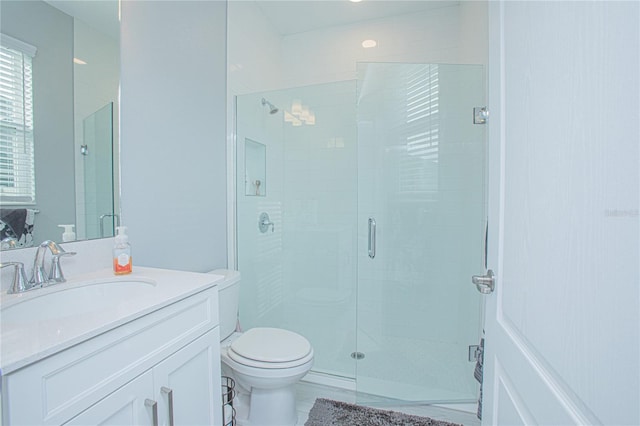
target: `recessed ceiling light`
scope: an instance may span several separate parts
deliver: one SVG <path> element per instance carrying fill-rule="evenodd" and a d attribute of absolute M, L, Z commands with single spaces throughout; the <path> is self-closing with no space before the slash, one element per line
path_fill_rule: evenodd
<path fill-rule="evenodd" d="M 76 58 L 74 58 L 73 61 L 75 64 L 84 65 L 88 63 L 80 59 Z"/>
<path fill-rule="evenodd" d="M 351 2 L 356 3 L 363 1 L 361 0 L 350 0 Z"/>
<path fill-rule="evenodd" d="M 377 46 L 377 44 L 376 40 L 371 39 L 367 39 L 362 42 L 362 47 L 367 48 L 372 48 Z"/>

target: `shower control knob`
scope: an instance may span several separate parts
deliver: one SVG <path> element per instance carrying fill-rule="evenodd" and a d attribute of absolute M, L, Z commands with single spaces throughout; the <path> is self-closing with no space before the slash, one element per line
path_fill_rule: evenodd
<path fill-rule="evenodd" d="M 262 212 L 259 218 L 258 225 L 258 226 L 261 233 L 266 233 L 269 228 L 271 225 L 271 229 L 273 233 L 275 229 L 275 225 L 274 223 L 270 221 L 269 215 L 265 212 Z"/>
<path fill-rule="evenodd" d="M 495 276 L 492 270 L 490 268 L 485 275 L 472 275 L 472 283 L 475 284 L 478 291 L 483 294 L 489 294 L 493 292 L 495 287 Z"/>

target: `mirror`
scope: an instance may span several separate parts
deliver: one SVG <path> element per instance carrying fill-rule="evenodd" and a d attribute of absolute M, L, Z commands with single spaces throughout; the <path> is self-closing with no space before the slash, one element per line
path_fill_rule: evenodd
<path fill-rule="evenodd" d="M 118 171 L 119 63 L 119 21 L 117 0 L 74 1 L 70 0 L 3 0 L 0 4 L 0 33 L 35 47 L 36 51 L 32 61 L 33 113 L 33 146 L 35 169 L 35 203 L 25 204 L 0 200 L 0 216 L 17 227 L 13 232 L 20 235 L 18 245 L 9 240 L 2 244 L 2 249 L 35 245 L 47 239 L 62 242 L 63 229 L 59 225 L 75 225 L 75 239 L 79 240 L 114 236 L 114 227 L 119 221 Z M 3 231 L 2 239 L 8 235 Z"/>
<path fill-rule="evenodd" d="M 266 196 L 267 191 L 266 172 L 266 147 L 264 144 L 245 138 L 244 155 L 245 153 L 245 196 Z"/>

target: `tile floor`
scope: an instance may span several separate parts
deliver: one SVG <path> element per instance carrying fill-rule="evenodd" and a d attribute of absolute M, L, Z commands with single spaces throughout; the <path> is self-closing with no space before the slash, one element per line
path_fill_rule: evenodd
<path fill-rule="evenodd" d="M 356 392 L 302 381 L 297 386 L 298 426 L 303 426 L 314 403 L 316 398 L 325 398 L 352 403 L 356 402 Z M 478 426 L 481 424 L 474 413 L 456 410 L 430 405 L 390 405 L 394 402 L 379 398 L 380 403 L 375 405 L 376 408 L 391 410 L 415 415 L 431 417 L 431 418 L 461 424 L 465 426 Z"/>

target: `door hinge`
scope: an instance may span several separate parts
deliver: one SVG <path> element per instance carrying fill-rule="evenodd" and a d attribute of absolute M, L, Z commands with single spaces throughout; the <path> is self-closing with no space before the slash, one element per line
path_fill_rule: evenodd
<path fill-rule="evenodd" d="M 482 107 L 474 107 L 473 110 L 473 123 L 476 124 L 486 124 L 487 121 L 489 117 L 489 113 L 488 109 L 484 106 Z"/>
<path fill-rule="evenodd" d="M 481 355 L 481 350 L 479 345 L 469 345 L 468 348 L 468 361 L 471 362 L 477 362 L 479 359 Z"/>

